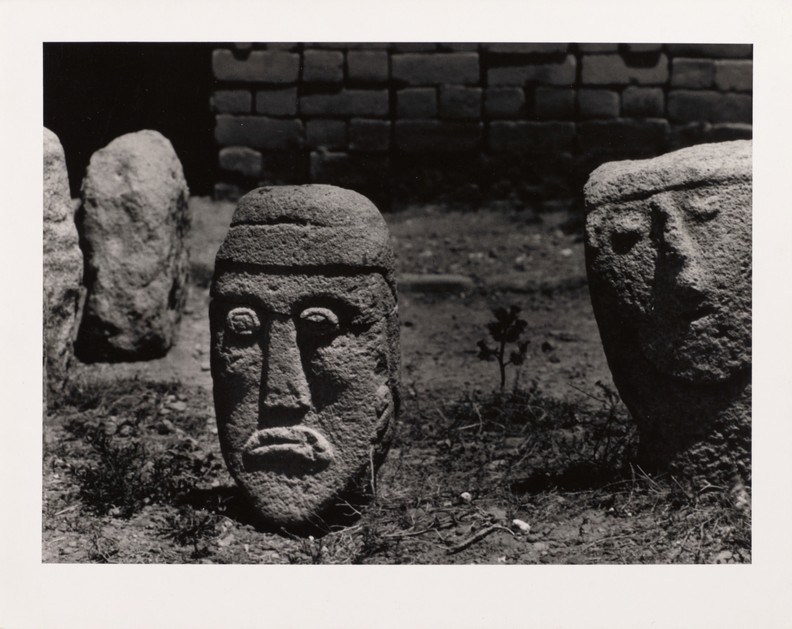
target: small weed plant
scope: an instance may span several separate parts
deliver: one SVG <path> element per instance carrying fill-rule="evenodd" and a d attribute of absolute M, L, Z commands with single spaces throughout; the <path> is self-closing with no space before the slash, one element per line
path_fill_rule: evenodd
<path fill-rule="evenodd" d="M 487 361 L 497 361 L 500 377 L 500 392 L 504 391 L 506 380 L 506 368 L 510 365 L 518 366 L 524 362 L 529 341 L 521 338 L 527 326 L 527 321 L 519 317 L 521 309 L 516 304 L 507 308 L 500 307 L 493 309 L 494 320 L 487 324 L 488 331 L 496 346 L 492 347 L 483 339 L 478 342 L 479 353 L 477 358 Z M 516 349 L 509 352 L 507 357 L 506 344 L 516 344 Z"/>

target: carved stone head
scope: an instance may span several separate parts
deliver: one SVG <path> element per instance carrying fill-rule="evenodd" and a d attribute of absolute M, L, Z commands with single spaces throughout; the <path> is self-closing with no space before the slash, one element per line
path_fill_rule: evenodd
<path fill-rule="evenodd" d="M 694 147 L 651 160 L 607 164 L 593 174 L 586 192 L 590 211 L 587 218 L 587 252 L 590 274 L 597 288 L 595 303 L 626 336 L 633 329 L 637 335 L 636 351 L 641 353 L 660 373 L 694 383 L 723 382 L 751 365 L 751 154 L 749 141 Z"/>
<path fill-rule="evenodd" d="M 362 487 L 382 461 L 388 448 L 398 404 L 399 331 L 393 260 L 386 226 L 376 207 L 364 197 L 352 191 L 324 185 L 261 187 L 240 199 L 228 233 L 218 253 L 211 291 L 211 362 L 219 437 L 227 465 L 262 519 L 276 526 L 295 527 L 316 523 L 339 498 Z"/>
<path fill-rule="evenodd" d="M 745 478 L 750 477 L 751 407 L 751 303 L 752 239 L 751 144 L 750 140 L 692 146 L 653 159 L 607 163 L 592 172 L 585 189 L 587 209 L 586 254 L 590 293 L 605 352 L 620 395 L 637 422 L 640 436 L 639 456 L 644 465 L 707 478 L 712 482 L 730 482 L 733 472 Z"/>

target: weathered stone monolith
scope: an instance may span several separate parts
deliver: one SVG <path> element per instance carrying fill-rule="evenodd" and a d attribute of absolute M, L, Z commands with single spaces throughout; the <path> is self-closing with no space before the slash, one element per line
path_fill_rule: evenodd
<path fill-rule="evenodd" d="M 44 128 L 44 144 L 43 227 L 44 296 L 44 365 L 46 388 L 53 392 L 60 390 L 65 382 L 74 353 L 73 345 L 76 337 L 85 291 L 81 284 L 83 276 L 83 259 L 74 218 L 74 205 L 71 199 L 64 152 L 58 137 L 51 131 Z"/>
<path fill-rule="evenodd" d="M 217 254 L 210 304 L 211 364 L 220 444 L 228 467 L 263 523 L 293 530 L 322 525 L 339 501 L 364 494 L 389 447 L 398 406 L 399 331 L 393 257 L 387 228 L 375 205 L 358 193 L 327 185 L 261 187 L 240 199 L 227 235 Z"/>
<path fill-rule="evenodd" d="M 186 297 L 188 266 L 188 253 L 185 239 L 190 223 L 188 211 L 188 190 L 179 160 L 170 142 L 156 131 L 146 130 L 120 136 L 91 157 L 82 188 L 82 233 L 86 250 L 86 280 L 88 295 L 77 345 L 78 356 L 87 361 L 129 361 L 150 359 L 163 356 L 171 346 Z"/>
<path fill-rule="evenodd" d="M 645 465 L 715 482 L 750 478 L 751 424 L 751 214 L 752 208 L 751 141 L 737 141 L 691 147 L 648 160 L 607 163 L 594 171 L 585 187 L 587 210 L 586 249 L 591 298 L 607 358 L 619 393 L 638 424 L 641 459 Z"/>

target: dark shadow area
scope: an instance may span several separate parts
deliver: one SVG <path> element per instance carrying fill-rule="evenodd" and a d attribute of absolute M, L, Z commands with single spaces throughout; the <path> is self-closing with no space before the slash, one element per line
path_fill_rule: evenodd
<path fill-rule="evenodd" d="M 88 42 L 84 43 L 43 43 L 44 125 L 58 135 L 65 151 L 72 197 L 79 196 L 80 185 L 91 155 L 120 135 L 145 129 L 157 130 L 171 141 L 182 165 L 192 195 L 205 195 L 211 192 L 217 158 L 213 138 L 214 119 L 209 103 L 213 80 L 211 72 L 211 53 L 214 43 L 105 43 Z"/>

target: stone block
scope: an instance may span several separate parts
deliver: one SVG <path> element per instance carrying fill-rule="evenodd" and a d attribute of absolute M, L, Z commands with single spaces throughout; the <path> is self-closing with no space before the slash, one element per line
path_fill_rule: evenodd
<path fill-rule="evenodd" d="M 285 185 L 297 182 L 304 182 L 308 180 L 308 158 L 302 151 L 288 150 L 286 151 L 267 151 L 262 154 L 262 171 L 259 181 L 261 185 Z"/>
<path fill-rule="evenodd" d="M 213 113 L 250 113 L 252 108 L 252 96 L 250 92 L 246 90 L 218 90 L 212 93 L 210 104 Z"/>
<path fill-rule="evenodd" d="M 578 140 L 580 148 L 585 152 L 593 151 L 628 156 L 643 152 L 655 152 L 663 149 L 667 140 L 668 128 L 668 122 L 663 119 L 630 120 L 619 119 L 617 120 L 596 120 L 581 122 L 578 126 Z"/>
<path fill-rule="evenodd" d="M 216 116 L 215 133 L 215 139 L 220 146 L 247 146 L 263 150 L 281 150 L 298 149 L 302 146 L 303 132 L 302 123 L 298 120 L 287 120 L 277 119 L 261 116 L 233 116 L 224 114 Z"/>
<path fill-rule="evenodd" d="M 753 62 L 750 60 L 717 60 L 715 63 L 715 87 L 720 90 L 729 91 L 751 91 L 753 84 Z"/>
<path fill-rule="evenodd" d="M 214 77 L 221 81 L 252 82 L 270 83 L 274 84 L 295 83 L 298 77 L 300 61 L 299 54 L 281 51 L 253 51 L 244 59 L 237 59 L 230 50 L 222 49 L 213 50 L 212 63 Z"/>
<path fill-rule="evenodd" d="M 44 330 L 44 371 L 45 395 L 60 392 L 67 380 L 74 355 L 74 344 L 79 326 L 85 293 L 82 283 L 84 263 L 74 216 L 64 152 L 58 137 L 45 127 L 43 143 L 43 269 L 44 304 L 43 316 Z"/>
<path fill-rule="evenodd" d="M 340 120 L 332 120 L 318 119 L 316 120 L 310 120 L 305 123 L 306 145 L 310 149 L 323 147 L 330 149 L 339 149 L 346 148 L 347 144 L 347 122 Z"/>
<path fill-rule="evenodd" d="M 235 172 L 252 179 L 260 176 L 262 169 L 262 156 L 260 152 L 246 147 L 225 147 L 220 150 L 219 155 L 219 165 L 222 170 L 229 172 Z"/>
<path fill-rule="evenodd" d="M 394 141 L 396 150 L 404 152 L 440 152 L 475 151 L 480 147 L 482 136 L 482 123 L 462 122 L 447 122 L 424 120 L 400 120 L 395 123 L 394 132 Z"/>
<path fill-rule="evenodd" d="M 532 83 L 548 85 L 574 85 L 576 80 L 576 61 L 574 56 L 568 55 L 563 62 L 549 63 L 525 63 L 517 65 L 508 65 L 491 67 L 487 72 L 488 86 L 523 86 L 528 83 Z"/>
<path fill-rule="evenodd" d="M 440 117 L 445 119 L 464 120 L 478 120 L 481 116 L 482 89 L 477 87 L 451 86 L 443 86 L 439 88 L 439 107 Z"/>
<path fill-rule="evenodd" d="M 225 240 L 218 251 L 209 309 L 213 389 L 220 444 L 228 468 L 261 523 L 305 534 L 333 522 L 342 505 L 361 504 L 390 446 L 399 405 L 399 330 L 394 260 L 386 224 L 371 201 L 352 191 L 325 185 L 261 187 L 240 199 Z"/>
<path fill-rule="evenodd" d="M 512 118 L 519 117 L 524 113 L 525 105 L 525 95 L 523 89 L 516 87 L 504 87 L 498 88 L 486 88 L 484 95 L 484 108 L 485 116 L 491 118 Z"/>
<path fill-rule="evenodd" d="M 646 470 L 664 470 L 702 486 L 714 484 L 731 487 L 737 479 L 747 483 L 751 476 L 752 215 L 751 142 L 739 141 L 698 145 L 648 160 L 607 163 L 593 171 L 584 190 L 587 212 L 585 238 L 587 269 L 592 303 L 606 355 L 620 396 L 639 426 L 639 461 Z"/>
<path fill-rule="evenodd" d="M 410 85 L 467 84 L 476 84 L 480 81 L 479 60 L 479 53 L 471 52 L 463 53 L 443 53 L 425 54 L 417 53 L 395 54 L 391 56 L 392 72 L 392 80 Z"/>
<path fill-rule="evenodd" d="M 667 49 L 672 56 L 691 57 L 728 58 L 752 58 L 752 45 L 748 44 L 667 44 Z"/>
<path fill-rule="evenodd" d="M 693 122 L 697 121 L 718 123 L 723 122 L 737 122 L 748 123 L 752 122 L 752 97 L 746 94 L 722 93 L 714 91 L 673 90 L 668 93 L 668 118 L 675 122 Z"/>
<path fill-rule="evenodd" d="M 237 201 L 245 192 L 237 185 L 224 182 L 217 182 L 213 188 L 213 199 L 220 201 Z"/>
<path fill-rule="evenodd" d="M 351 89 L 343 89 L 337 92 L 329 93 L 306 94 L 300 97 L 300 110 L 303 115 L 314 116 L 363 116 L 382 117 L 387 116 L 389 109 L 388 89 L 369 90 Z"/>
<path fill-rule="evenodd" d="M 690 122 L 692 123 L 676 124 L 672 126 L 669 136 L 669 147 L 674 150 L 699 144 L 737 140 L 750 140 L 752 136 L 752 125 L 743 123 L 721 123 L 713 124 L 705 122 Z"/>
<path fill-rule="evenodd" d="M 422 119 L 433 118 L 438 115 L 438 104 L 436 88 L 431 87 L 427 88 L 409 88 L 398 90 L 397 95 L 397 114 L 399 118 L 418 118 Z"/>
<path fill-rule="evenodd" d="M 671 86 L 676 87 L 706 89 L 712 87 L 714 79 L 715 68 L 713 60 L 709 59 L 681 58 L 674 58 L 672 61 Z"/>
<path fill-rule="evenodd" d="M 534 55 L 565 55 L 569 47 L 569 43 L 490 43 L 488 44 L 482 44 L 482 49 L 487 52 L 495 54 Z"/>
<path fill-rule="evenodd" d="M 578 115 L 584 119 L 607 118 L 618 118 L 620 111 L 620 103 L 619 94 L 615 91 L 603 89 L 584 89 L 579 89 L 577 95 Z"/>
<path fill-rule="evenodd" d="M 87 247 L 86 277 L 91 278 L 84 312 L 76 346 L 78 357 L 87 362 L 147 360 L 164 356 L 172 345 L 186 298 L 189 261 L 186 239 L 190 224 L 188 205 L 189 194 L 180 162 L 169 141 L 156 131 L 146 130 L 120 136 L 92 155 L 82 184 L 83 210 L 82 235 Z"/>
<path fill-rule="evenodd" d="M 587 55 L 582 58 L 581 77 L 581 83 L 588 85 L 626 85 L 630 84 L 645 85 L 661 85 L 667 83 L 669 74 L 668 67 L 668 58 L 662 53 L 653 67 L 631 66 L 619 55 Z"/>
<path fill-rule="evenodd" d="M 349 147 L 350 151 L 361 152 L 376 152 L 387 151 L 390 147 L 391 122 L 384 120 L 356 119 L 352 119 L 349 124 Z"/>
<path fill-rule="evenodd" d="M 389 75 L 389 60 L 387 51 L 351 51 L 347 53 L 347 73 L 349 81 L 353 82 L 384 83 L 388 81 Z"/>
<path fill-rule="evenodd" d="M 583 53 L 600 54 L 618 51 L 618 43 L 579 43 L 577 46 L 579 51 Z"/>
<path fill-rule="evenodd" d="M 256 112 L 260 114 L 272 116 L 293 116 L 297 114 L 298 106 L 297 87 L 283 89 L 261 90 L 256 93 Z"/>
<path fill-rule="evenodd" d="M 537 118 L 541 120 L 567 120 L 575 117 L 575 110 L 576 94 L 574 89 L 570 88 L 560 88 L 538 87 L 534 91 L 534 113 Z"/>
<path fill-rule="evenodd" d="M 662 50 L 663 44 L 655 43 L 629 43 L 624 45 L 626 50 L 631 53 L 648 53 L 659 52 Z"/>
<path fill-rule="evenodd" d="M 452 52 L 469 52 L 478 51 L 480 47 L 480 44 L 473 42 L 441 42 L 438 46 L 438 50 Z"/>
<path fill-rule="evenodd" d="M 575 139 L 575 124 L 570 122 L 496 121 L 489 124 L 489 148 L 494 152 L 505 152 L 538 153 L 548 151 L 559 151 L 571 149 Z"/>
<path fill-rule="evenodd" d="M 657 88 L 628 86 L 622 93 L 622 115 L 626 117 L 662 117 L 665 109 L 665 95 L 663 89 L 658 87 Z"/>
<path fill-rule="evenodd" d="M 431 52 L 437 50 L 437 44 L 430 42 L 396 42 L 391 44 L 391 48 L 394 52 L 401 53 L 410 53 Z"/>
<path fill-rule="evenodd" d="M 344 54 L 339 51 L 317 50 L 306 50 L 303 54 L 303 64 L 302 81 L 306 83 L 339 83 L 343 81 L 344 75 Z"/>

